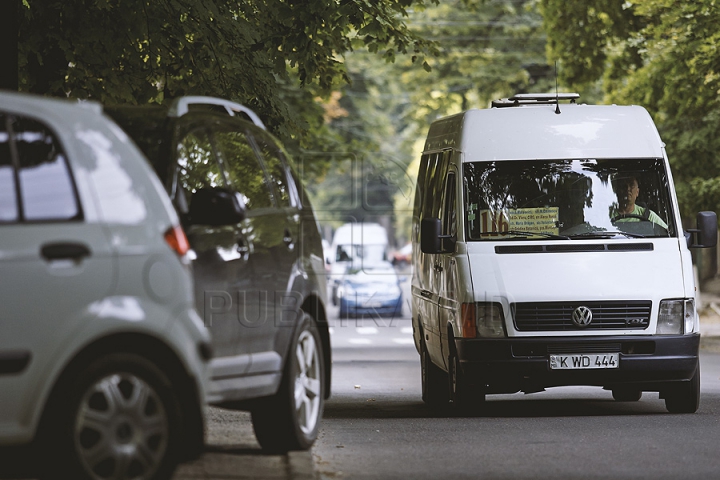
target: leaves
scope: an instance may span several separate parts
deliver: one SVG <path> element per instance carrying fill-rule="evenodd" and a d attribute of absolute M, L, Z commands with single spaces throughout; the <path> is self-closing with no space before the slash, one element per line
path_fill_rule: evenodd
<path fill-rule="evenodd" d="M 654 118 L 667 147 L 683 216 L 690 218 L 700 209 L 720 210 L 718 190 L 720 183 L 720 159 L 716 153 L 720 148 L 720 103 L 717 96 L 720 91 L 720 10 L 713 0 L 696 0 L 692 2 L 675 2 L 671 0 L 646 0 L 634 3 L 617 0 L 593 0 L 585 2 L 561 2 L 557 0 L 542 0 L 544 19 L 550 41 L 550 55 L 562 61 L 561 77 L 575 85 L 586 84 L 600 79 L 608 101 L 615 103 L 633 103 L 645 106 Z M 573 14 L 572 18 L 562 16 L 570 9 Z M 591 23 L 576 22 L 590 17 Z M 587 40 L 584 46 L 579 41 L 580 37 Z"/>

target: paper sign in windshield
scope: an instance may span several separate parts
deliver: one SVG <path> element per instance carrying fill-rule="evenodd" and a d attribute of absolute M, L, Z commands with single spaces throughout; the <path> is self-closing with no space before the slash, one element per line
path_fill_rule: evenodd
<path fill-rule="evenodd" d="M 480 233 L 483 235 L 501 234 L 509 231 L 524 232 L 533 232 L 558 235 L 559 231 L 558 225 L 559 215 L 559 211 L 558 207 L 539 207 L 537 208 L 509 209 L 500 211 L 484 210 L 480 210 L 476 213 L 480 226 Z"/>

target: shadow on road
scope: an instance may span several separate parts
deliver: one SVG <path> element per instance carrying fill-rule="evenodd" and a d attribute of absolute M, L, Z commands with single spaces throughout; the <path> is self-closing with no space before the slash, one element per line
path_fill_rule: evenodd
<path fill-rule="evenodd" d="M 457 411 L 450 406 L 434 409 L 419 401 L 398 401 L 375 399 L 365 400 L 346 398 L 337 398 L 326 404 L 324 418 L 331 419 L 361 419 L 378 418 L 382 419 L 455 418 L 517 418 L 552 417 L 646 415 L 669 415 L 665 408 L 663 401 L 658 399 L 657 393 L 647 392 L 639 402 L 617 402 L 612 399 L 525 399 L 527 398 L 487 400 L 481 407 Z"/>

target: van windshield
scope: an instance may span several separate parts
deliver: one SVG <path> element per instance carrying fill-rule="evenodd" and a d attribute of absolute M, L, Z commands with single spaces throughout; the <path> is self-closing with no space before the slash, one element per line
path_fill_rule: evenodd
<path fill-rule="evenodd" d="M 467 239 L 473 241 L 523 239 L 583 239 L 606 238 L 615 239 L 676 236 L 667 175 L 662 159 L 576 159 L 569 160 L 496 161 L 464 163 L 464 210 Z"/>

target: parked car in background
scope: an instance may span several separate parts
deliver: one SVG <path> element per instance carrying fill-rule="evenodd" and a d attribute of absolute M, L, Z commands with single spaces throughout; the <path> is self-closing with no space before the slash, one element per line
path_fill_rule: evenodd
<path fill-rule="evenodd" d="M 382 316 L 395 318 L 402 316 L 403 297 L 400 283 L 406 279 L 398 276 L 392 265 L 388 261 L 373 265 L 366 265 L 361 268 L 350 268 L 342 278 L 338 287 L 339 313 L 341 318 L 361 316 Z"/>
<path fill-rule="evenodd" d="M 392 264 L 398 267 L 402 267 L 410 264 L 412 259 L 412 243 L 408 243 L 400 249 L 395 252 L 392 257 Z"/>
<path fill-rule="evenodd" d="M 38 466 L 67 478 L 169 478 L 179 458 L 200 454 L 204 439 L 203 406 L 211 348 L 209 334 L 195 311 L 187 259 L 188 243 L 169 199 L 141 153 L 115 124 L 103 116 L 100 104 L 72 102 L 6 92 L 0 95 L 0 407 L 0 447 L 34 444 L 38 449 Z"/>
<path fill-rule="evenodd" d="M 211 333 L 214 354 L 208 400 L 210 404 L 250 411 L 257 440 L 268 452 L 309 448 L 316 439 L 325 399 L 330 395 L 330 342 L 325 312 L 326 278 L 320 232 L 308 198 L 282 146 L 267 132 L 258 117 L 246 107 L 221 99 L 202 97 L 182 97 L 169 106 L 121 107 L 105 109 L 145 152 L 180 215 L 194 255 L 193 264 L 196 305 Z"/>

